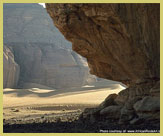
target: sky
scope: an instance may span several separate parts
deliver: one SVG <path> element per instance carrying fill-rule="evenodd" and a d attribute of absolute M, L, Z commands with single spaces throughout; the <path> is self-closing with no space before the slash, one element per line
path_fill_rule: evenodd
<path fill-rule="evenodd" d="M 45 3 L 37 3 L 43 6 L 45 9 Z"/>

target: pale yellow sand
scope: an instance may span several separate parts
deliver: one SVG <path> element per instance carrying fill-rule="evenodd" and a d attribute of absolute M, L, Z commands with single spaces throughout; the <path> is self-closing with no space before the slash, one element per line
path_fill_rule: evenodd
<path fill-rule="evenodd" d="M 86 87 L 82 89 L 78 89 L 72 88 L 74 89 L 56 90 L 48 90 L 35 88 L 31 89 L 4 89 L 3 102 L 3 104 L 4 108 L 11 107 L 21 106 L 34 105 L 40 105 L 45 104 L 43 105 L 54 104 L 98 104 L 102 102 L 108 95 L 113 93 L 117 93 L 121 90 L 125 88 L 118 84 L 115 84 L 105 88 L 100 89 L 96 88 L 92 88 Z"/>

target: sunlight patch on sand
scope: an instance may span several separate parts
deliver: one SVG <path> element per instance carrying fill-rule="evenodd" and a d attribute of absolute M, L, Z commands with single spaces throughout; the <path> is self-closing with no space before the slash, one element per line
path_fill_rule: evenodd
<path fill-rule="evenodd" d="M 31 89 L 4 89 L 3 102 L 3 104 L 4 108 L 8 107 L 17 106 L 32 105 L 37 104 L 35 105 L 46 104 L 98 104 L 102 102 L 109 94 L 116 93 L 116 94 L 120 92 L 120 91 L 125 88 L 120 85 L 115 85 L 117 86 L 110 87 L 108 88 L 96 89 L 87 90 L 87 89 L 79 91 L 72 91 L 72 93 L 70 89 L 70 92 L 66 90 L 65 92 L 59 91 L 58 92 L 54 90 L 48 90 L 35 88 Z"/>

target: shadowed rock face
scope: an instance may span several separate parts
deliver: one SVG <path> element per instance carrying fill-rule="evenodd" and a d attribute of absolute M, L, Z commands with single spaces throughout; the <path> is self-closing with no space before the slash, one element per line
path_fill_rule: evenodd
<path fill-rule="evenodd" d="M 55 25 L 63 34 L 68 40 L 72 42 L 73 49 L 78 53 L 87 58 L 89 65 L 91 69 L 91 73 L 103 78 L 110 79 L 123 82 L 125 84 L 138 82 L 145 79 L 159 79 L 160 75 L 159 64 L 160 60 L 159 45 L 160 41 L 159 32 L 160 27 L 159 18 L 159 4 L 46 4 L 47 10 L 53 20 Z"/>
<path fill-rule="evenodd" d="M 113 117 L 116 112 L 120 114 L 115 119 L 119 118 L 119 123 L 128 123 L 132 124 L 140 122 L 143 123 L 142 120 L 159 120 L 160 106 L 160 102 L 159 98 L 160 88 L 159 82 L 160 78 L 160 4 L 46 4 L 47 11 L 50 15 L 55 25 L 68 40 L 72 42 L 73 50 L 87 58 L 91 73 L 104 78 L 123 82 L 124 84 L 129 85 L 129 88 L 121 91 L 115 98 L 109 97 L 98 107 L 92 110 L 87 109 L 80 117 L 92 121 L 97 120 L 101 117 L 108 118 L 107 115 Z M 113 102 L 105 107 L 103 103 L 107 103 L 111 99 Z M 148 111 L 146 107 L 150 107 Z M 160 125 L 157 121 L 156 125 Z M 102 113 L 108 113 L 106 115 Z"/>
<path fill-rule="evenodd" d="M 4 88 L 8 87 L 9 88 L 13 88 L 17 86 L 18 81 L 19 77 L 20 69 L 19 65 L 15 62 L 14 56 L 12 50 L 8 47 L 4 45 L 3 48 L 3 68 L 4 66 L 3 73 L 3 86 Z"/>

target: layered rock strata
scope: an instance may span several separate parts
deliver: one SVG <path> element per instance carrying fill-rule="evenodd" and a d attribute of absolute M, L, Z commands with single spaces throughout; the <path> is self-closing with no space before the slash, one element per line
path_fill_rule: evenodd
<path fill-rule="evenodd" d="M 20 69 L 19 65 L 15 62 L 15 59 L 13 53 L 11 49 L 5 45 L 3 47 L 3 68 L 4 66 L 3 71 L 3 87 L 6 88 L 6 87 L 11 88 L 15 88 L 17 85 L 19 78 Z"/>
<path fill-rule="evenodd" d="M 86 84 L 88 79 L 89 79 L 89 71 L 88 66 L 85 60 L 75 53 L 73 51 L 61 48 L 54 47 L 54 44 L 35 43 L 31 43 L 27 44 L 17 43 L 16 45 L 14 44 L 10 44 L 12 47 L 14 51 L 16 60 L 20 66 L 21 67 L 20 72 L 19 87 L 26 88 L 31 88 L 33 83 L 43 85 L 54 88 L 79 87 L 82 86 Z M 32 86 L 35 87 L 37 86 Z"/>

